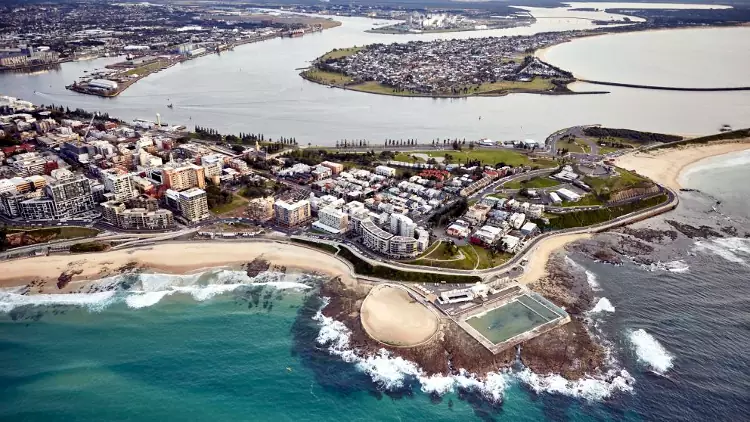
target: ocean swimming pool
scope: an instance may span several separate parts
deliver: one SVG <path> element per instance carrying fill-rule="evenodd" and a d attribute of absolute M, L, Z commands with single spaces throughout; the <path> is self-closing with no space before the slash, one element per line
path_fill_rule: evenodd
<path fill-rule="evenodd" d="M 522 295 L 509 302 L 481 314 L 469 318 L 465 321 L 475 330 L 493 344 L 499 344 L 516 336 L 563 317 L 551 304 L 546 304 L 529 295 Z"/>

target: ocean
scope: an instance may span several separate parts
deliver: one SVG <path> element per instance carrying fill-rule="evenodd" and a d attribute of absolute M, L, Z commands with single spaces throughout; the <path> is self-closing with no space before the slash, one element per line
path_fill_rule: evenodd
<path fill-rule="evenodd" d="M 560 421 L 672 421 L 745 420 L 750 406 L 750 354 L 750 240 L 741 232 L 735 237 L 690 240 L 673 247 L 669 261 L 648 266 L 631 263 L 618 266 L 594 262 L 572 253 L 567 259 L 584 273 L 599 299 L 589 314 L 591 332 L 605 344 L 620 377 L 570 384 L 557 377 L 533 374 L 519 365 L 510 372 L 494 374 L 483 384 L 469 376 L 425 378 L 412 363 L 385 355 L 359 360 L 348 350 L 345 328 L 319 314 L 326 301 L 315 293 L 316 277 L 302 274 L 265 274 L 253 281 L 241 272 L 214 270 L 199 276 L 142 275 L 132 278 L 132 292 L 108 292 L 80 295 L 25 297 L 2 291 L 0 301 L 0 420 L 17 421 L 119 420 L 140 421 L 196 420 L 311 421 L 345 420 L 362 421 L 401 420 Z M 746 222 L 750 215 L 741 202 L 750 195 L 749 185 L 735 182 L 750 174 L 750 164 L 735 157 L 714 159 L 691 170 L 683 180 L 684 186 L 698 188 L 701 192 L 685 193 L 680 209 L 664 218 L 722 224 L 728 220 Z M 722 201 L 717 212 L 710 209 L 717 199 Z M 658 227 L 661 220 L 646 223 Z"/>

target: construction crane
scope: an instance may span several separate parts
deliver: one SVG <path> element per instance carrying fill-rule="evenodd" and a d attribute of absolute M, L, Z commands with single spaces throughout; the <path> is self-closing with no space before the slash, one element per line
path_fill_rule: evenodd
<path fill-rule="evenodd" d="M 90 122 L 83 137 L 84 142 L 93 124 L 93 122 L 96 116 L 94 115 L 93 114 Z"/>

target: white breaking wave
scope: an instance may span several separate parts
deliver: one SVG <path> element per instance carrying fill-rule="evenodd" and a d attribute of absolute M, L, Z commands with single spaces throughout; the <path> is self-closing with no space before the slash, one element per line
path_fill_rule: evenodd
<path fill-rule="evenodd" d="M 528 369 L 515 373 L 508 370 L 488 373 L 483 380 L 463 370 L 459 370 L 459 374 L 449 376 L 435 375 L 427 376 L 421 368 L 415 363 L 393 355 L 385 349 L 381 349 L 375 356 L 361 357 L 350 345 L 351 331 L 341 322 L 325 316 L 320 311 L 312 318 L 322 325 L 316 340 L 320 345 L 328 346 L 328 352 L 341 358 L 346 362 L 354 364 L 356 368 L 369 375 L 374 382 L 384 389 L 395 389 L 403 387 L 409 379 L 418 381 L 423 392 L 441 395 L 453 392 L 458 388 L 472 389 L 481 393 L 486 399 L 497 402 L 503 399 L 505 391 L 512 382 L 522 381 L 536 392 L 555 393 L 592 400 L 601 400 L 619 391 L 626 392 L 632 391 L 633 378 L 624 370 L 613 370 L 599 378 L 589 377 L 576 381 L 568 381 L 558 375 L 536 375 Z"/>
<path fill-rule="evenodd" d="M 707 252 L 715 254 L 728 261 L 748 265 L 747 259 L 750 259 L 750 239 L 733 237 L 731 238 L 723 238 L 708 240 L 702 240 L 695 243 L 694 251 L 701 252 Z"/>
<path fill-rule="evenodd" d="M 572 267 L 577 270 L 585 273 L 587 281 L 592 290 L 597 291 L 601 290 L 596 274 L 588 270 L 584 267 L 567 256 L 565 258 L 567 263 Z"/>
<path fill-rule="evenodd" d="M 518 373 L 518 377 L 533 390 L 538 393 L 543 392 L 552 393 L 581 398 L 592 401 L 596 401 L 605 399 L 617 392 L 632 392 L 634 380 L 625 369 L 616 370 L 614 369 L 607 372 L 604 376 L 598 377 L 587 377 L 574 381 L 570 381 L 557 374 L 541 375 L 536 374 L 526 368 Z"/>
<path fill-rule="evenodd" d="M 94 311 L 100 310 L 111 304 L 123 301 L 129 308 L 138 309 L 149 307 L 158 303 L 165 297 L 178 293 L 189 294 L 197 301 L 204 301 L 244 286 L 268 286 L 280 290 L 293 289 L 300 290 L 309 289 L 310 286 L 288 278 L 293 277 L 282 273 L 263 273 L 252 279 L 244 271 L 220 270 L 213 270 L 208 272 L 186 275 L 155 274 L 149 273 L 118 275 L 101 280 L 100 285 L 113 288 L 126 277 L 137 277 L 132 290 L 118 291 L 114 290 L 90 293 L 23 295 L 6 290 L 0 292 L 0 312 L 6 313 L 20 306 L 68 305 L 85 307 Z"/>
<path fill-rule="evenodd" d="M 43 306 L 66 305 L 80 306 L 85 307 L 93 311 L 98 311 L 104 308 L 114 301 L 115 295 L 115 291 L 107 291 L 88 294 L 79 293 L 75 294 L 49 294 L 23 295 L 15 293 L 5 292 L 0 292 L 0 312 L 7 313 L 20 306 Z"/>
<path fill-rule="evenodd" d="M 677 260 L 664 263 L 660 261 L 646 265 L 642 265 L 641 267 L 651 272 L 656 271 L 666 271 L 676 273 L 684 273 L 689 271 L 689 265 L 682 260 Z"/>
<path fill-rule="evenodd" d="M 159 302 L 162 298 L 173 293 L 173 291 L 157 291 L 155 292 L 142 292 L 134 293 L 130 295 L 125 298 L 126 303 L 129 308 L 137 309 L 152 306 Z"/>
<path fill-rule="evenodd" d="M 601 297 L 598 301 L 594 307 L 589 312 L 593 314 L 598 313 L 604 312 L 613 313 L 615 312 L 615 307 L 611 303 L 606 297 Z"/>
<path fill-rule="evenodd" d="M 667 351 L 654 337 L 642 329 L 633 330 L 629 335 L 629 339 L 633 346 L 637 357 L 640 362 L 650 367 L 655 372 L 662 375 L 672 368 L 674 356 Z"/>

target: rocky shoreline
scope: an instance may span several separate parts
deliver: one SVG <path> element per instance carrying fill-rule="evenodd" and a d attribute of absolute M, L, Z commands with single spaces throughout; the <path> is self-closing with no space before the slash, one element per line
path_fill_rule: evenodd
<path fill-rule="evenodd" d="M 481 377 L 489 373 L 511 368 L 519 362 L 537 374 L 556 374 L 573 381 L 592 376 L 600 376 L 606 373 L 605 349 L 595 342 L 586 327 L 585 312 L 593 306 L 593 292 L 583 274 L 575 274 L 559 253 L 548 264 L 549 275 L 533 285 L 532 289 L 544 295 L 558 305 L 566 308 L 573 319 L 570 323 L 521 344 L 519 348 L 511 348 L 494 355 L 447 317 L 441 318 L 439 333 L 430 342 L 414 347 L 394 347 L 383 344 L 369 337 L 362 326 L 360 318 L 361 304 L 371 287 L 365 283 L 350 287 L 335 279 L 323 284 L 320 291 L 321 296 L 329 298 L 329 302 L 321 311 L 324 315 L 342 323 L 351 331 L 350 346 L 361 357 L 374 356 L 384 349 L 393 355 L 414 362 L 428 375 L 459 375 L 460 369 Z"/>

